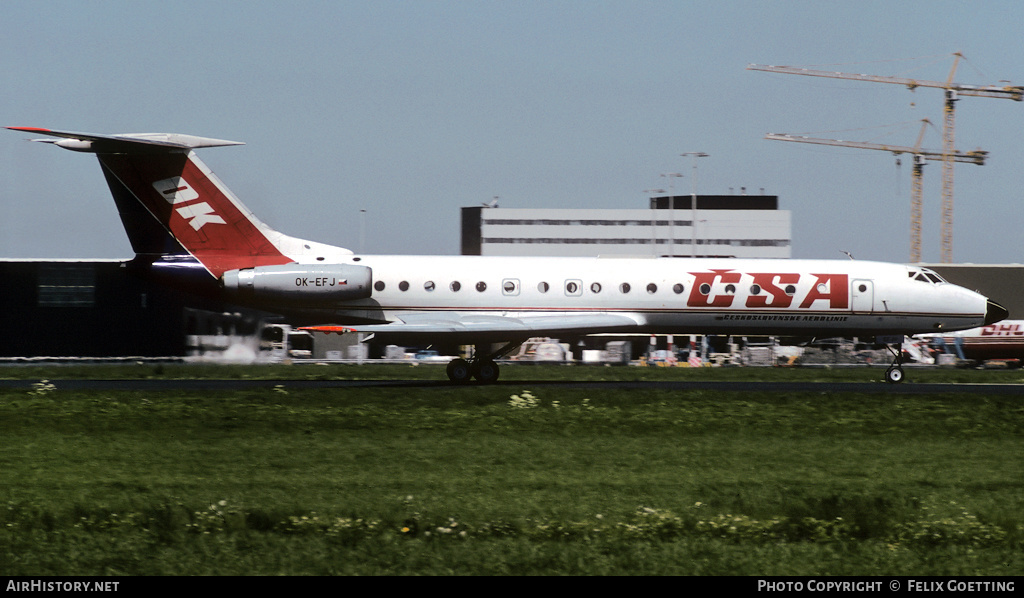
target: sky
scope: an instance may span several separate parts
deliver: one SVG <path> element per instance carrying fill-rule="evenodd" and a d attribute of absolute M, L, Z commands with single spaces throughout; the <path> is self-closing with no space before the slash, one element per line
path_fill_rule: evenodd
<path fill-rule="evenodd" d="M 792 213 L 793 258 L 860 258 L 904 263 L 909 260 L 911 160 L 883 152 L 765 140 L 766 132 L 913 146 L 924 118 L 931 120 L 922 147 L 941 150 L 942 90 L 752 71 L 748 64 L 792 65 L 845 72 L 946 80 L 956 51 L 964 54 L 954 80 L 966 84 L 1024 84 L 1024 2 L 1014 1 L 794 1 L 414 0 L 250 2 L 4 0 L 0 52 L 0 126 L 29 126 L 100 133 L 180 133 L 246 142 L 244 146 L 200 150 L 200 156 L 260 219 L 285 234 L 377 254 L 459 254 L 460 208 L 492 201 L 509 208 L 643 208 L 656 187 L 690 193 L 692 171 L 686 152 L 701 151 L 696 186 L 699 194 L 767 193 Z M 27 134 L 0 129 L 0 258 L 126 258 L 133 254 L 94 156 L 26 142 Z M 1023 263 L 1024 102 L 967 96 L 956 104 L 956 149 L 989 151 L 987 164 L 956 166 L 953 262 Z M 941 163 L 930 161 L 924 170 L 923 261 L 940 261 Z"/>

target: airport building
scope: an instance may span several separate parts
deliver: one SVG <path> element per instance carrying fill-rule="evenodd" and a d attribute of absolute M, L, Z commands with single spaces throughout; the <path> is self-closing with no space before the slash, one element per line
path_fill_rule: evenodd
<path fill-rule="evenodd" d="M 466 255 L 501 256 L 556 256 L 645 255 L 686 257 L 791 258 L 791 211 L 778 209 L 778 197 L 766 195 L 700 195 L 693 207 L 690 195 L 651 197 L 649 209 L 531 209 L 488 207 L 463 207 L 461 217 L 461 254 Z"/>
<path fill-rule="evenodd" d="M 189 342 L 201 337 L 238 337 L 257 334 L 262 314 L 239 311 L 223 303 L 185 294 L 133 275 L 128 261 L 115 260 L 0 260 L 0 275 L 5 283 L 0 296 L 0 321 L 5 341 L 0 344 L 0 357 L 74 356 L 79 357 L 152 357 L 185 356 L 189 353 Z"/>

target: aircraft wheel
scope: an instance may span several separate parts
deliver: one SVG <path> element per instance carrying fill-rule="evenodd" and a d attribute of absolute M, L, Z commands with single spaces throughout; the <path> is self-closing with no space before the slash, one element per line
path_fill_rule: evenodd
<path fill-rule="evenodd" d="M 886 382 L 895 384 L 903 382 L 904 378 L 904 372 L 902 368 L 898 366 L 894 366 L 889 368 L 886 372 Z"/>
<path fill-rule="evenodd" d="M 446 369 L 446 372 L 450 380 L 455 383 L 465 383 L 469 381 L 472 375 L 471 367 L 468 361 L 460 358 L 450 361 Z"/>
<path fill-rule="evenodd" d="M 499 376 L 499 366 L 492 360 L 488 359 L 484 359 L 473 366 L 473 376 L 479 381 L 483 383 L 492 383 L 496 382 Z"/>

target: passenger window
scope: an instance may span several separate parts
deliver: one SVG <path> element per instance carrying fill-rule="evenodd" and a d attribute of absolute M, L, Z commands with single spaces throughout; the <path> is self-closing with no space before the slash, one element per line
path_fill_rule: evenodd
<path fill-rule="evenodd" d="M 547 293 L 550 287 L 550 285 L 546 282 L 541 282 L 538 284 L 538 288 L 539 292 L 543 293 Z"/>
<path fill-rule="evenodd" d="M 657 285 L 653 283 L 649 283 L 646 288 L 647 293 L 650 294 L 655 294 L 657 291 Z"/>
<path fill-rule="evenodd" d="M 475 287 L 478 292 L 483 292 L 486 290 L 487 286 L 485 282 L 481 281 L 477 283 L 476 283 Z"/>
<path fill-rule="evenodd" d="M 386 287 L 385 283 L 382 281 L 376 281 L 374 284 L 374 289 L 379 292 L 383 291 Z"/>
<path fill-rule="evenodd" d="M 582 282 L 579 280 L 567 280 L 565 283 L 565 294 L 568 296 L 580 296 L 582 293 Z"/>
<path fill-rule="evenodd" d="M 676 294 L 680 294 L 684 292 L 685 288 L 681 283 L 676 283 L 673 287 L 673 292 Z"/>
<path fill-rule="evenodd" d="M 711 290 L 711 285 L 707 283 L 702 283 L 699 288 L 699 292 L 703 295 L 708 296 Z"/>
<path fill-rule="evenodd" d="M 424 289 L 429 292 L 431 292 L 435 290 L 436 286 L 434 282 L 432 281 L 428 281 L 424 283 Z"/>
<path fill-rule="evenodd" d="M 502 284 L 502 291 L 504 295 L 509 296 L 515 296 L 519 294 L 519 283 L 518 279 L 505 279 Z"/>
<path fill-rule="evenodd" d="M 631 291 L 631 286 L 627 283 L 624 283 L 620 284 L 619 289 L 622 294 L 627 294 Z"/>
<path fill-rule="evenodd" d="M 450 283 L 449 287 L 452 292 L 458 292 L 461 288 L 461 284 L 457 281 L 452 281 L 454 282 Z"/>
<path fill-rule="evenodd" d="M 408 290 L 410 285 L 407 281 L 401 281 L 398 286 L 399 286 L 399 290 L 403 292 Z"/>
<path fill-rule="evenodd" d="M 596 294 L 601 292 L 602 287 L 600 283 L 595 282 L 590 285 L 590 289 L 592 293 Z"/>

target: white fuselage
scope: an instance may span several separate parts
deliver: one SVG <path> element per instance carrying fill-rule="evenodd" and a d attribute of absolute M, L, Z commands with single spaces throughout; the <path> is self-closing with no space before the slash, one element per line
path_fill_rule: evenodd
<path fill-rule="evenodd" d="M 948 282 L 917 276 L 923 269 L 913 266 L 850 260 L 768 260 L 652 258 L 573 258 L 351 255 L 345 262 L 372 268 L 373 290 L 371 298 L 335 305 L 338 321 L 393 321 L 410 313 L 449 312 L 498 317 L 571 316 L 586 314 L 621 314 L 636 320 L 638 330 L 669 333 L 818 334 L 825 332 L 864 334 L 910 334 L 969 328 L 982 325 L 986 316 L 986 297 Z"/>

